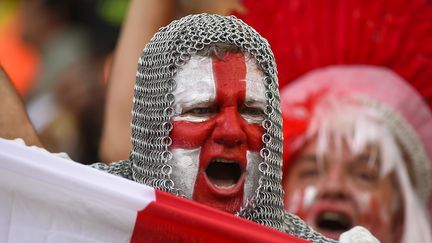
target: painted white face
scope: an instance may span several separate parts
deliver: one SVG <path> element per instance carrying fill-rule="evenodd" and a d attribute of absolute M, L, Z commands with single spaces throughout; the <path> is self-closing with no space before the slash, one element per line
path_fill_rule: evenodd
<path fill-rule="evenodd" d="M 173 169 L 172 178 L 175 184 L 186 197 L 229 212 L 236 212 L 256 188 L 259 174 L 257 168 L 261 160 L 259 152 L 262 146 L 261 137 L 264 131 L 261 125 L 264 115 L 263 111 L 266 103 L 265 97 L 264 76 L 255 63 L 253 59 L 240 54 L 229 53 L 223 58 L 194 56 L 179 70 L 174 78 L 178 84 L 174 94 L 176 115 L 173 119 L 173 129 L 170 135 L 173 141 L 170 151 L 174 154 L 171 163 Z"/>

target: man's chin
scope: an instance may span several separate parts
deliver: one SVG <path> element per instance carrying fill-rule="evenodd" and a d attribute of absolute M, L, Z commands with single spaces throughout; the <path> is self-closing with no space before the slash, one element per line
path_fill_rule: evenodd
<path fill-rule="evenodd" d="M 204 175 L 198 175 L 194 190 L 193 196 L 193 200 L 211 207 L 233 214 L 239 211 L 243 203 L 243 194 L 244 182 L 237 186 L 240 188 L 232 188 L 228 189 L 229 193 L 224 191 L 223 189 L 217 188 L 213 185 L 211 185 Z"/>
<path fill-rule="evenodd" d="M 242 204 L 241 205 L 242 200 L 233 200 L 225 201 L 227 200 L 219 201 L 214 201 L 216 200 L 208 201 L 210 200 L 198 201 L 198 200 L 196 201 L 206 205 L 220 210 L 228 213 L 233 214 L 237 213 L 240 209 Z"/>
<path fill-rule="evenodd" d="M 330 231 L 317 229 L 316 230 L 325 236 L 332 239 L 337 240 L 338 240 L 341 234 L 345 232 L 334 231 Z"/>

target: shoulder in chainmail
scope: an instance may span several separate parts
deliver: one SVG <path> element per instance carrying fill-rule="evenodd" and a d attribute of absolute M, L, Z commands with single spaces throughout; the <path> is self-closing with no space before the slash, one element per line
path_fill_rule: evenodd
<path fill-rule="evenodd" d="M 109 164 L 103 163 L 95 163 L 88 166 L 108 173 L 122 177 L 131 180 L 133 180 L 132 176 L 132 172 L 130 164 L 130 161 L 126 160 L 120 160 L 122 161 L 114 162 Z"/>

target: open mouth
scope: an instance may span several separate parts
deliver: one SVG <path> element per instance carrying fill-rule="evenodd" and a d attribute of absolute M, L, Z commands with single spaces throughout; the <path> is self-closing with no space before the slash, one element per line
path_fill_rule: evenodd
<path fill-rule="evenodd" d="M 206 175 L 209 180 L 217 189 L 221 189 L 225 190 L 235 187 L 240 179 L 242 172 L 241 168 L 238 162 L 233 160 L 217 159 L 212 159 L 206 169 Z"/>
<path fill-rule="evenodd" d="M 315 225 L 319 227 L 320 230 L 342 233 L 348 230 L 352 227 L 352 221 L 349 215 L 346 214 L 341 212 L 325 211 L 319 214 L 316 219 Z"/>

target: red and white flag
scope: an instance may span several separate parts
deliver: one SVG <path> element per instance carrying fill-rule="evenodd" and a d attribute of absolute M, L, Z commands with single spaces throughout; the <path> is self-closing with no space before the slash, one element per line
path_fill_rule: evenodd
<path fill-rule="evenodd" d="M 32 242 L 147 242 L 307 242 L 301 239 L 257 224 L 209 207 L 159 191 L 147 186 L 99 171 L 41 150 L 29 147 L 11 140 L 0 139 L 0 242 L 15 242 L 19 243 Z"/>

